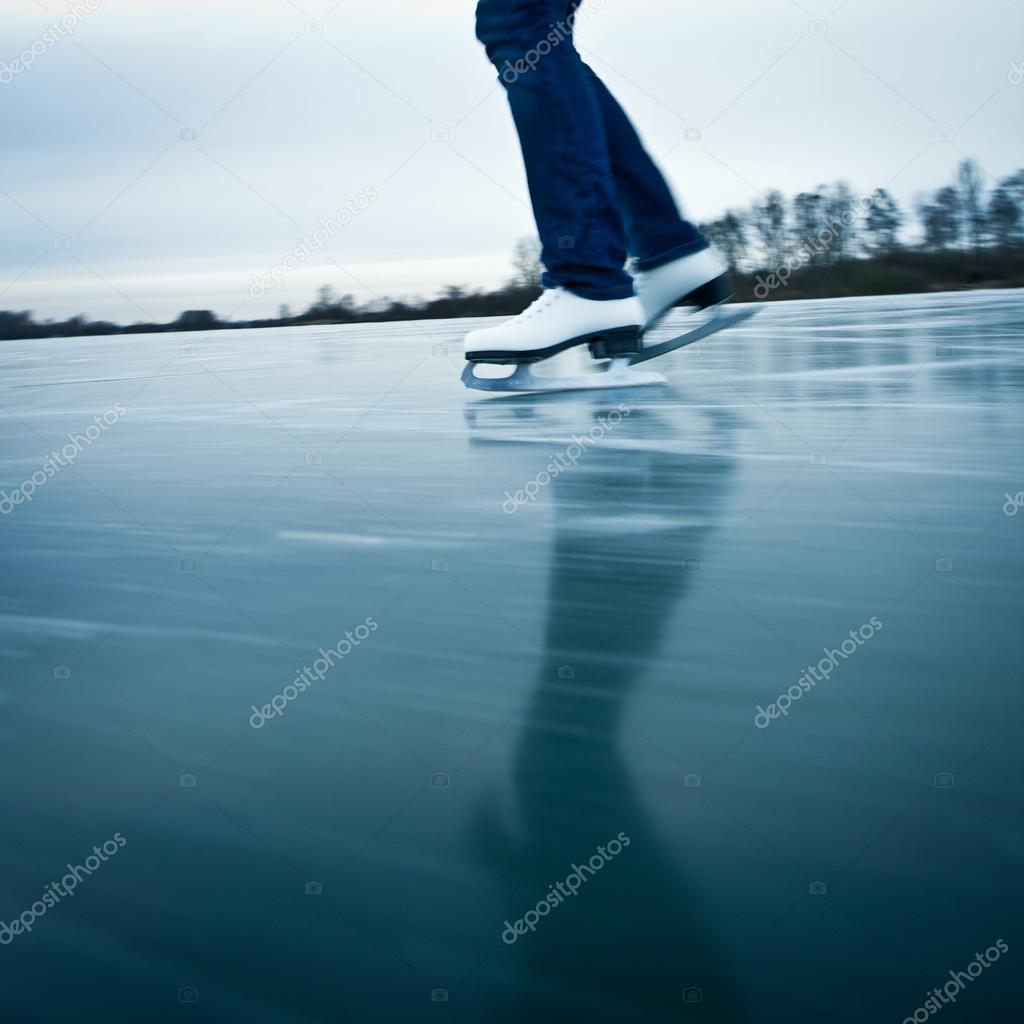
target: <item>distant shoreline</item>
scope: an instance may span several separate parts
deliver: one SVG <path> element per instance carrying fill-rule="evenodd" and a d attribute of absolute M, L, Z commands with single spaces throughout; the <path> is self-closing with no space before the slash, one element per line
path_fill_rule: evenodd
<path fill-rule="evenodd" d="M 984 174 L 977 162 L 967 158 L 960 163 L 954 183 L 919 197 L 916 203 L 917 239 L 907 244 L 903 228 L 908 219 L 897 201 L 882 187 L 859 196 L 843 180 L 788 199 L 773 189 L 746 209 L 729 210 L 718 219 L 699 225 L 701 232 L 719 250 L 733 270 L 737 302 L 766 302 L 787 299 L 818 299 L 1024 287 L 1024 168 L 987 190 Z M 68 337 L 226 330 L 516 316 L 540 295 L 543 272 L 540 241 L 531 237 L 518 240 L 512 259 L 514 275 L 503 288 L 485 292 L 450 283 L 434 299 L 382 297 L 360 306 L 352 295 L 338 295 L 330 285 L 322 286 L 307 310 L 295 315 L 287 304 L 279 307 L 277 317 L 238 321 L 222 320 L 212 310 L 188 309 L 171 322 L 123 325 L 76 316 L 60 322 L 35 320 L 31 311 L 0 311 L 0 341 Z M 250 298 L 262 298 L 287 269 L 283 263 L 268 275 L 253 276 Z"/>
<path fill-rule="evenodd" d="M 736 301 L 744 302 L 863 297 L 886 295 L 1024 288 L 1024 253 L 1018 249 L 999 251 L 988 249 L 976 253 L 955 251 L 937 253 L 903 250 L 876 259 L 862 258 L 804 267 L 787 276 L 767 270 L 735 274 Z M 241 321 L 224 321 L 208 310 L 186 311 L 173 322 L 123 325 L 102 321 L 92 322 L 80 317 L 62 322 L 36 322 L 29 313 L 0 312 L 0 341 L 180 332 L 202 332 L 296 326 L 310 326 L 515 316 L 539 294 L 540 288 L 513 286 L 490 292 L 469 292 L 451 285 L 439 297 L 421 303 L 391 302 L 383 308 L 356 307 L 343 298 L 334 305 L 313 306 L 305 313 L 294 316 Z"/>

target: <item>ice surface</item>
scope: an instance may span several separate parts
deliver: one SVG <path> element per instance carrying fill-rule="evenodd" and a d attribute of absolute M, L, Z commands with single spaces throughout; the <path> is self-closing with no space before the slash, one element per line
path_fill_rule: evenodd
<path fill-rule="evenodd" d="M 774 304 L 744 326 L 658 362 L 670 385 L 619 393 L 492 397 L 464 391 L 460 342 L 468 321 L 2 343 L 0 347 L 0 490 L 8 497 L 41 470 L 45 481 L 0 519 L 5 581 L 0 605 L 3 921 L 10 922 L 116 831 L 128 844 L 1 951 L 10 1020 L 178 1020 L 193 987 L 205 1019 L 259 1021 L 574 1020 L 901 1021 L 979 951 L 1020 931 L 1022 590 L 1024 477 L 1024 294 L 990 292 Z M 632 842 L 512 945 L 501 934 L 622 831 Z M 755 718 L 862 627 L 872 634 L 761 729 Z M 1008 1006 L 1011 966 L 997 963 L 963 995 L 980 1021 Z M 258 729 L 249 719 L 324 655 L 332 662 Z M 49 476 L 45 461 L 106 413 L 114 420 Z"/>

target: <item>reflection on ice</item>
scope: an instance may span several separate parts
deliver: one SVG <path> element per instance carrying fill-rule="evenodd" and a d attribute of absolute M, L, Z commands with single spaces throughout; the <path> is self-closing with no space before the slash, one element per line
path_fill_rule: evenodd
<path fill-rule="evenodd" d="M 59 865 L 118 830 L 129 840 L 117 861 L 10 947 L 6 1010 L 12 1020 L 99 1019 L 115 991 L 123 1019 L 162 1020 L 187 985 L 217 1019 L 286 1020 L 418 1020 L 438 988 L 452 1020 L 680 1021 L 902 1019 L 969 944 L 1019 943 L 1020 663 L 1024 518 L 1003 511 L 1024 486 L 1024 296 L 1016 291 L 771 304 L 754 321 L 657 362 L 667 387 L 595 394 L 483 396 L 462 389 L 460 336 L 474 324 L 441 322 L 6 343 L 0 348 L 0 492 L 115 401 L 128 413 L 32 499 L 0 518 L 5 588 L 0 604 L 0 765 L 5 769 L 2 922 L 33 901 Z M 781 729 L 757 730 L 754 706 L 789 687 L 822 648 L 875 616 L 886 626 Z M 304 664 L 370 615 L 381 629 L 266 731 L 250 728 L 251 708 L 290 683 Z M 622 831 L 632 842 L 573 898 L 510 948 L 501 933 L 583 860 Z M 970 992 L 972 1020 L 1005 1017 L 1011 974 L 990 972 Z M 546 467 L 622 402 L 630 414 L 554 474 Z M 504 507 L 531 480 L 531 500 Z"/>

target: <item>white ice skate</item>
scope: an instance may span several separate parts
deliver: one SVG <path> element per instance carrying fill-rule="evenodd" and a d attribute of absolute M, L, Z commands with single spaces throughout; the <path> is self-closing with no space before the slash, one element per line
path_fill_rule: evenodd
<path fill-rule="evenodd" d="M 718 333 L 755 315 L 759 307 L 731 309 L 726 306 L 734 293 L 727 262 L 715 249 L 709 248 L 637 275 L 635 279 L 638 298 L 643 306 L 645 319 L 645 342 L 640 352 L 630 358 L 630 365 L 635 365 L 672 352 Z M 648 342 L 646 334 L 658 325 L 673 308 L 680 305 L 693 308 L 699 315 L 688 321 L 688 329 L 682 334 L 659 343 Z"/>
<path fill-rule="evenodd" d="M 471 332 L 465 339 L 466 358 L 471 361 L 502 364 L 536 362 L 578 345 L 588 345 L 596 359 L 634 353 L 640 350 L 644 318 L 642 306 L 635 298 L 607 301 L 588 300 L 560 288 L 547 290 L 522 314 L 499 326 Z"/>
<path fill-rule="evenodd" d="M 664 383 L 666 379 L 659 374 L 634 372 L 629 369 L 630 361 L 641 349 L 644 318 L 643 307 L 636 298 L 605 301 L 589 300 L 559 288 L 546 290 L 524 313 L 504 324 L 470 333 L 465 342 L 467 365 L 461 379 L 468 388 L 487 391 L 540 391 L 641 386 Z M 596 360 L 607 360 L 594 370 L 569 377 L 534 374 L 530 365 L 584 346 Z M 476 371 L 481 364 L 516 365 L 515 372 L 506 376 L 480 376 Z"/>
<path fill-rule="evenodd" d="M 665 264 L 653 270 L 636 274 L 635 283 L 638 298 L 643 307 L 645 330 L 652 328 L 676 305 L 692 306 L 700 310 L 718 306 L 732 298 L 734 291 L 729 276 L 729 266 L 722 256 L 712 247 Z"/>

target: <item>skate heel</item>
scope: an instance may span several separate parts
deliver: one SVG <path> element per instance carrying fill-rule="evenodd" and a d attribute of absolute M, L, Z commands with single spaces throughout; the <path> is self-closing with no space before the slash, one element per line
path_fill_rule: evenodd
<path fill-rule="evenodd" d="M 727 273 L 713 279 L 695 290 L 681 300 L 680 305 L 687 306 L 695 306 L 702 310 L 724 303 L 733 298 L 735 291 L 731 276 Z"/>
<path fill-rule="evenodd" d="M 610 359 L 640 353 L 642 346 L 642 328 L 637 326 L 609 330 L 593 336 L 588 342 L 591 354 L 596 359 Z"/>

